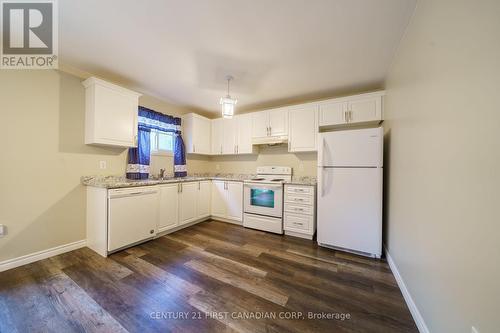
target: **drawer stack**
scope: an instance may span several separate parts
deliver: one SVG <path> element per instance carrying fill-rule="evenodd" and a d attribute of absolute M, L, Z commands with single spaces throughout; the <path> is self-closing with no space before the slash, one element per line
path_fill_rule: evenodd
<path fill-rule="evenodd" d="M 316 230 L 316 215 L 315 192 L 315 186 L 309 185 L 299 185 L 285 184 L 284 207 L 284 226 L 285 234 L 303 238 L 312 239 Z"/>

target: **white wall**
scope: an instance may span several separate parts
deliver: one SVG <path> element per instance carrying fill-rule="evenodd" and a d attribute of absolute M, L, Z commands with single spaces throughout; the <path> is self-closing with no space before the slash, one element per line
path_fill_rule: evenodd
<path fill-rule="evenodd" d="M 419 0 L 413 19 L 401 44 L 386 83 L 386 180 L 386 244 L 431 332 L 469 333 L 473 324 L 482 333 L 498 332 L 500 328 L 499 306 L 500 298 L 500 195 L 500 1 Z"/>

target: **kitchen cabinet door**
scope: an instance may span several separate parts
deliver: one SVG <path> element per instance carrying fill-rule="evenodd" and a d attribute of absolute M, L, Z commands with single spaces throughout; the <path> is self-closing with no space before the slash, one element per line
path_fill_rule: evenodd
<path fill-rule="evenodd" d="M 211 181 L 198 181 L 197 203 L 197 207 L 198 213 L 197 211 L 198 218 L 202 218 L 210 216 L 211 204 Z"/>
<path fill-rule="evenodd" d="M 219 118 L 220 119 L 213 119 L 211 122 L 212 141 L 211 143 L 212 147 L 211 151 L 212 155 L 218 155 L 222 154 L 223 150 L 222 141 L 223 143 L 223 119 Z"/>
<path fill-rule="evenodd" d="M 190 113 L 182 116 L 182 127 L 183 137 L 186 149 L 186 153 L 205 154 L 211 154 L 211 120 L 194 113 Z"/>
<path fill-rule="evenodd" d="M 255 138 L 260 138 L 267 137 L 269 134 L 268 130 L 269 124 L 269 113 L 266 111 L 259 111 L 261 112 L 257 112 L 251 113 L 252 119 L 252 137 Z"/>
<path fill-rule="evenodd" d="M 278 109 L 269 110 L 269 118 L 270 136 L 288 136 L 288 108 L 280 108 Z"/>
<path fill-rule="evenodd" d="M 180 183 L 179 204 L 179 226 L 193 221 L 198 218 L 197 206 L 198 188 L 198 182 L 184 182 Z"/>
<path fill-rule="evenodd" d="M 211 208 L 211 216 L 225 218 L 227 210 L 226 205 L 226 198 L 225 181 L 212 180 L 212 185 Z"/>
<path fill-rule="evenodd" d="M 238 125 L 237 132 L 238 136 L 237 149 L 237 154 L 250 154 L 254 152 L 254 148 L 252 144 L 252 125 L 251 127 L 252 119 L 252 114 L 245 114 L 236 117 Z"/>
<path fill-rule="evenodd" d="M 227 182 L 227 191 L 226 189 L 227 194 L 226 198 L 227 208 L 227 218 L 238 221 L 242 221 L 243 215 L 243 182 Z"/>
<path fill-rule="evenodd" d="M 350 101 L 346 104 L 348 104 L 347 108 L 349 113 L 349 123 L 359 123 L 377 121 L 382 120 L 381 103 L 381 96 L 376 97 Z"/>
<path fill-rule="evenodd" d="M 294 152 L 317 151 L 318 120 L 318 105 L 310 105 L 289 110 L 289 142 L 288 147 L 290 152 Z"/>
<path fill-rule="evenodd" d="M 231 119 L 223 119 L 223 154 L 236 154 L 237 127 L 237 122 L 235 118 Z"/>
<path fill-rule="evenodd" d="M 169 184 L 160 186 L 159 211 L 158 233 L 172 228 L 178 226 L 178 220 L 179 216 L 178 211 L 179 207 L 178 192 L 178 184 Z"/>
<path fill-rule="evenodd" d="M 210 142 L 211 134 L 211 122 L 209 119 L 202 117 L 195 117 L 193 120 L 193 153 L 202 154 L 211 154 L 211 146 Z"/>
<path fill-rule="evenodd" d="M 135 147 L 137 144 L 137 131 L 138 101 L 140 94 L 99 79 L 92 77 L 83 82 L 85 89 L 85 144 L 90 144 L 105 145 L 123 147 Z"/>
<path fill-rule="evenodd" d="M 346 102 L 335 102 L 327 102 L 319 105 L 319 126 L 328 126 L 344 124 L 347 122 L 346 115 L 345 110 L 346 112 Z"/>

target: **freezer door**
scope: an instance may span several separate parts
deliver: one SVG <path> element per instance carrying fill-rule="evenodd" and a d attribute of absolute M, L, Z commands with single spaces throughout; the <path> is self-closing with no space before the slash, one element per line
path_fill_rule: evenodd
<path fill-rule="evenodd" d="M 381 126 L 377 128 L 361 129 L 319 133 L 319 141 L 318 166 L 351 167 L 382 167 L 383 163 L 383 130 Z"/>
<path fill-rule="evenodd" d="M 374 255 L 378 257 L 381 255 L 382 229 L 382 168 L 318 168 L 318 175 L 318 224 L 317 237 L 318 243 L 362 252 Z"/>

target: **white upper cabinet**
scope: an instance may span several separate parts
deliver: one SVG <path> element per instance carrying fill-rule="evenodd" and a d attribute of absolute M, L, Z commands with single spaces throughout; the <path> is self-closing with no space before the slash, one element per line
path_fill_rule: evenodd
<path fill-rule="evenodd" d="M 238 125 L 237 134 L 237 145 L 236 154 L 251 154 L 256 152 L 257 148 L 252 145 L 252 114 L 242 114 L 244 115 L 239 115 L 235 117 L 237 121 Z"/>
<path fill-rule="evenodd" d="M 349 123 L 357 123 L 368 122 L 376 120 L 382 120 L 381 97 L 374 97 L 372 98 L 368 98 L 350 101 L 347 104 L 347 110 L 349 117 Z"/>
<path fill-rule="evenodd" d="M 278 108 L 274 109 L 268 110 L 252 113 L 252 136 L 255 142 L 259 143 L 263 138 L 274 137 L 279 137 L 277 136 L 286 137 L 288 134 L 288 108 Z"/>
<path fill-rule="evenodd" d="M 142 95 L 135 92 L 96 78 L 92 77 L 82 82 L 85 88 L 85 144 L 90 144 L 105 145 L 123 147 L 135 147 L 137 143 L 138 98 Z"/>
<path fill-rule="evenodd" d="M 217 119 L 213 119 L 211 122 L 212 130 L 211 154 L 214 155 L 219 155 L 223 153 L 223 121 L 222 117 Z"/>
<path fill-rule="evenodd" d="M 252 144 L 252 128 L 251 124 L 252 118 L 251 114 L 246 114 L 242 115 L 237 115 L 230 119 L 224 119 L 220 118 L 212 120 L 212 145 L 211 154 L 216 155 L 253 154 L 256 150 Z"/>
<path fill-rule="evenodd" d="M 207 118 L 201 116 L 194 113 L 190 113 L 182 116 L 182 128 L 183 126 L 182 134 L 186 149 L 186 153 L 205 154 L 211 154 L 211 120 Z"/>
<path fill-rule="evenodd" d="M 236 154 L 237 138 L 237 130 L 238 124 L 236 118 L 230 119 L 223 119 L 223 154 Z"/>
<path fill-rule="evenodd" d="M 268 111 L 259 111 L 261 112 L 257 112 L 251 113 L 252 117 L 252 137 L 255 138 L 260 138 L 269 136 L 269 115 Z"/>
<path fill-rule="evenodd" d="M 269 118 L 270 136 L 288 136 L 288 108 L 280 108 L 278 109 L 269 110 Z"/>
<path fill-rule="evenodd" d="M 346 108 L 346 104 L 347 103 L 343 102 L 332 101 L 330 102 L 321 103 L 319 107 L 319 126 L 326 126 L 334 124 L 346 124 L 346 116 L 345 112 Z"/>
<path fill-rule="evenodd" d="M 380 123 L 383 119 L 382 110 L 382 98 L 385 92 L 367 93 L 366 94 L 335 99 L 319 102 L 319 126 L 343 126 L 353 124 L 353 125 L 376 124 Z"/>
<path fill-rule="evenodd" d="M 288 150 L 291 152 L 298 152 L 317 151 L 318 119 L 318 104 L 309 104 L 298 107 L 294 107 L 289 110 L 289 133 Z"/>

